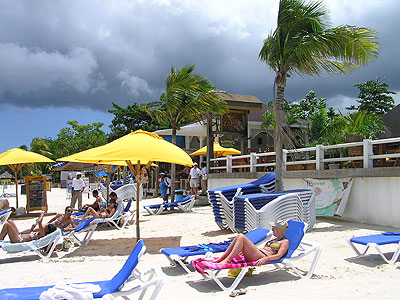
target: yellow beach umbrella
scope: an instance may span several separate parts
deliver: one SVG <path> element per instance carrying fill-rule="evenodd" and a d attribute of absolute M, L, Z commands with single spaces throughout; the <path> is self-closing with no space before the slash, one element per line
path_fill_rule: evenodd
<path fill-rule="evenodd" d="M 105 145 L 88 150 L 75 154 L 75 159 L 84 162 L 90 161 L 99 164 L 121 161 L 125 161 L 131 170 L 135 175 L 138 187 L 137 190 L 136 227 L 137 239 L 140 240 L 139 215 L 139 192 L 141 165 L 146 165 L 146 169 L 150 167 L 151 163 L 155 161 L 178 164 L 188 166 L 192 166 L 193 162 L 191 158 L 187 153 L 177 146 L 165 140 L 156 134 L 141 130 L 137 130 L 116 140 Z"/>
<path fill-rule="evenodd" d="M 54 162 L 54 161 L 40 154 L 28 151 L 18 148 L 14 148 L 4 152 L 0 154 L 0 165 L 8 165 L 10 169 L 14 172 L 15 176 L 16 190 L 16 205 L 18 208 L 18 187 L 17 174 L 25 163 L 29 163 Z"/>
<path fill-rule="evenodd" d="M 213 148 L 214 152 L 214 155 L 217 157 L 221 157 L 230 155 L 241 154 L 241 152 L 240 151 L 235 149 L 236 148 L 226 148 L 221 146 L 218 142 L 214 142 Z M 190 154 L 190 156 L 202 155 L 206 155 L 207 153 L 207 146 L 205 146 Z"/>

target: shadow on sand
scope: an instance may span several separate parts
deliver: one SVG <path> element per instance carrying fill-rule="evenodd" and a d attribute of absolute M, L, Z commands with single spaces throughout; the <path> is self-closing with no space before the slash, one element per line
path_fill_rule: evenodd
<path fill-rule="evenodd" d="M 262 272 L 248 277 L 244 277 L 243 279 L 237 288 L 249 288 L 249 287 L 266 285 L 270 283 L 284 282 L 296 280 L 300 280 L 300 278 L 285 271 L 274 269 L 274 270 Z M 215 282 L 211 279 L 200 279 L 195 281 L 191 280 L 185 282 L 199 292 L 205 293 L 209 293 L 213 292 L 222 291 Z M 226 286 L 232 284 L 235 278 L 229 278 L 226 273 L 226 277 L 220 277 L 222 283 Z"/>

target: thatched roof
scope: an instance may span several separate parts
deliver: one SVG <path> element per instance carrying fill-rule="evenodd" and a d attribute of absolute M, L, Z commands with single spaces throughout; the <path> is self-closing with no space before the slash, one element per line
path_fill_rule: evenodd
<path fill-rule="evenodd" d="M 217 94 L 219 98 L 225 100 L 227 103 L 229 109 L 251 110 L 261 110 L 262 105 L 262 101 L 255 96 L 247 95 L 235 94 L 231 94 L 224 91 L 218 91 Z"/>
<path fill-rule="evenodd" d="M 1 174 L 0 175 L 0 179 L 12 179 L 13 177 L 13 175 L 6 171 L 7 172 L 5 172 Z"/>
<path fill-rule="evenodd" d="M 400 137 L 400 125 L 399 127 L 400 121 L 400 105 L 398 105 L 390 111 L 383 115 L 382 119 L 387 128 L 386 128 L 385 132 L 378 137 L 383 138 L 387 138 Z"/>
<path fill-rule="evenodd" d="M 53 169 L 53 171 L 80 171 L 86 169 L 93 169 L 93 166 L 96 166 L 96 164 L 92 164 L 76 162 L 67 162 L 66 164 L 57 168 Z"/>

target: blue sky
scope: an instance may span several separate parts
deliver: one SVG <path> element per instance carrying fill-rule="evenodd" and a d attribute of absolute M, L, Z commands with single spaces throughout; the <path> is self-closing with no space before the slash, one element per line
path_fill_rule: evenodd
<path fill-rule="evenodd" d="M 203 0 L 94 1 L 63 0 L 57 1 L 39 0 L 34 2 L 21 0 L 5 0 L 0 2 L 0 117 L 2 123 L 0 152 L 25 144 L 29 146 L 33 137 L 55 137 L 68 120 L 76 120 L 81 124 L 104 122 L 103 130 L 108 131 L 113 115 L 108 112 L 113 101 L 124 108 L 134 102 L 145 103 L 158 99 L 165 86 L 165 77 L 170 71 L 171 66 L 180 67 L 186 64 L 195 64 L 197 73 L 209 77 L 218 89 L 233 93 L 254 95 L 264 102 L 271 101 L 274 73 L 257 59 L 265 37 L 275 28 L 279 1 L 251 0 Z M 315 90 L 319 97 L 327 98 L 328 104 L 343 111 L 346 106 L 356 103 L 357 90 L 353 85 L 380 77 L 389 84 L 389 89 L 400 92 L 400 84 L 398 51 L 400 44 L 396 30 L 400 27 L 400 2 L 395 0 L 372 1 L 354 0 L 324 0 L 330 14 L 330 22 L 332 26 L 348 24 L 372 28 L 378 32 L 380 47 L 380 57 L 365 68 L 360 68 L 350 74 L 338 76 L 304 77 L 295 76 L 289 79 L 285 97 L 289 100 L 302 99 L 308 91 Z M 396 94 L 396 104 L 400 103 L 400 95 Z"/>

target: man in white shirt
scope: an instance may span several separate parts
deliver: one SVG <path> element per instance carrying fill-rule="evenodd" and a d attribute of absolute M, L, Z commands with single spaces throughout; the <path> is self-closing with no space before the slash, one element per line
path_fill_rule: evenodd
<path fill-rule="evenodd" d="M 198 164 L 195 162 L 193 167 L 192 167 L 190 171 L 188 180 L 190 184 L 191 192 L 192 195 L 195 195 L 196 200 L 197 198 L 198 189 L 201 172 L 199 168 L 198 169 Z"/>
<path fill-rule="evenodd" d="M 76 179 L 75 177 L 72 181 L 72 191 L 71 202 L 70 206 L 73 208 L 74 208 L 77 200 L 78 200 L 78 209 L 82 208 L 82 192 L 83 192 L 85 188 L 85 184 L 82 178 L 81 179 L 82 174 L 81 172 L 77 172 L 76 175 Z"/>
<path fill-rule="evenodd" d="M 205 163 L 202 163 L 201 176 L 201 184 L 202 194 L 204 194 L 205 195 L 207 191 L 207 168 Z"/>

